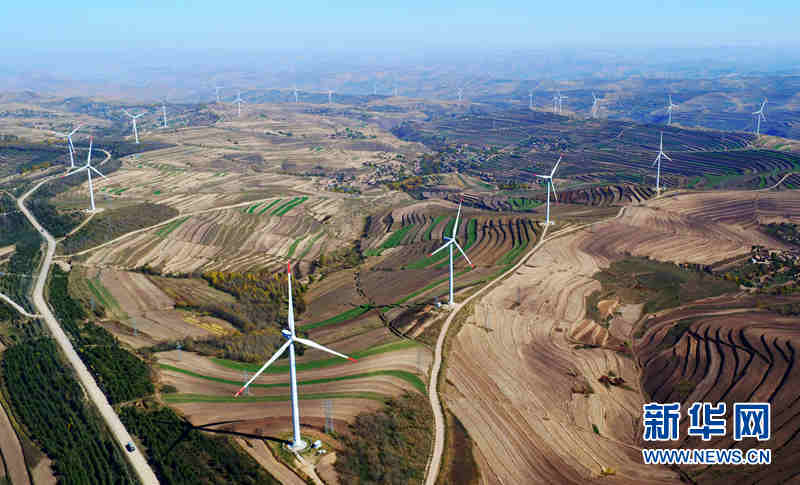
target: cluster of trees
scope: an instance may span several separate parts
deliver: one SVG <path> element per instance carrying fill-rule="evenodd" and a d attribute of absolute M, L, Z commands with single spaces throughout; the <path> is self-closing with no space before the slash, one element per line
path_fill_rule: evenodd
<path fill-rule="evenodd" d="M 66 253 L 74 253 L 106 242 L 129 232 L 156 224 L 179 215 L 179 210 L 162 204 L 143 203 L 116 209 L 105 211 L 94 218 L 74 234 L 64 240 L 62 244 Z"/>
<path fill-rule="evenodd" d="M 795 245 L 800 245 L 800 229 L 797 224 L 781 222 L 783 223 L 770 223 L 764 227 L 764 231 L 771 236 L 784 242 Z"/>
<path fill-rule="evenodd" d="M 229 438 L 208 436 L 177 416 L 171 409 L 162 407 L 152 410 L 144 410 L 129 406 L 122 409 L 120 417 L 128 430 L 139 438 L 147 449 L 148 459 L 160 482 L 165 485 L 247 484 L 271 485 L 280 483 L 259 466 L 251 457 L 243 452 Z"/>
<path fill-rule="evenodd" d="M 4 352 L 2 363 L 3 379 L 14 414 L 23 423 L 33 439 L 53 461 L 53 469 L 59 477 L 59 483 L 72 484 L 109 484 L 120 485 L 137 483 L 127 466 L 119 448 L 104 428 L 100 420 L 86 402 L 83 391 L 66 363 L 62 358 L 54 341 L 49 338 L 40 338 L 10 347 Z"/>
<path fill-rule="evenodd" d="M 336 469 L 341 483 L 364 485 L 372 484 L 391 485 L 403 485 L 423 482 L 427 460 L 432 441 L 432 413 L 424 396 L 415 393 L 389 399 L 383 408 L 373 413 L 363 413 L 358 415 L 350 426 L 350 433 L 342 437 L 343 449 L 337 453 Z"/>
<path fill-rule="evenodd" d="M 62 326 L 72 339 L 77 351 L 112 404 L 140 398 L 154 392 L 149 366 L 137 357 L 121 347 L 115 337 L 105 329 L 86 320 L 88 315 L 79 302 L 69 295 L 67 273 L 54 265 L 54 272 L 49 285 L 49 302 Z"/>
<path fill-rule="evenodd" d="M 288 292 L 287 277 L 285 273 L 271 273 L 267 271 L 249 272 L 232 272 L 210 271 L 201 275 L 212 286 L 235 296 L 240 304 L 241 310 L 258 329 L 273 325 L 276 321 L 281 324 L 287 321 L 287 310 Z M 296 281 L 293 284 L 293 299 L 295 314 L 300 314 L 305 311 L 306 305 L 303 296 L 306 290 L 305 286 Z M 243 328 L 242 331 L 250 331 L 254 328 Z"/>
<path fill-rule="evenodd" d="M 0 265 L 0 290 L 20 305 L 32 310 L 27 298 L 28 290 L 33 281 L 33 275 L 36 270 L 41 254 L 40 250 L 41 241 L 38 235 L 29 225 L 21 226 L 21 230 L 15 233 L 15 250 L 10 257 L 4 268 Z"/>

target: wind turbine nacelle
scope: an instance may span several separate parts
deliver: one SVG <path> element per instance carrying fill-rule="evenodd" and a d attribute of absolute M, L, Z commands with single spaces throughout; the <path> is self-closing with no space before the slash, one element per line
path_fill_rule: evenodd
<path fill-rule="evenodd" d="M 292 335 L 290 331 L 287 329 L 283 329 L 281 332 L 284 337 L 288 340 L 290 340 L 292 339 Z"/>

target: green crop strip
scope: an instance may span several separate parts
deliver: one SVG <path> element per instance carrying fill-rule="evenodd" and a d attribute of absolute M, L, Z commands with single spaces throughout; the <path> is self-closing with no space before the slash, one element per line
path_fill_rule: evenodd
<path fill-rule="evenodd" d="M 437 216 L 431 224 L 426 231 L 424 236 L 424 240 L 429 241 L 431 240 L 431 234 L 433 230 L 446 216 Z"/>
<path fill-rule="evenodd" d="M 304 196 L 294 200 L 287 206 L 286 206 L 276 214 L 279 216 L 283 216 L 295 207 L 301 204 L 307 200 L 308 200 L 308 197 Z"/>
<path fill-rule="evenodd" d="M 157 231 L 156 233 L 158 236 L 163 238 L 167 236 L 190 218 L 190 216 L 186 216 L 186 217 L 179 219 L 168 224 Z"/>
<path fill-rule="evenodd" d="M 263 208 L 258 212 L 258 215 L 262 215 L 265 212 L 271 208 L 276 204 L 282 200 L 280 199 L 276 199 Z"/>
<path fill-rule="evenodd" d="M 368 305 L 361 305 L 361 306 L 353 308 L 323 321 L 312 323 L 305 325 L 299 325 L 304 330 L 309 330 L 354 319 L 364 314 L 372 308 Z"/>
<path fill-rule="evenodd" d="M 291 258 L 293 255 L 299 243 L 304 239 L 305 239 L 305 235 L 304 237 L 296 239 L 292 244 L 289 249 L 287 253 L 287 258 Z"/>
<path fill-rule="evenodd" d="M 426 387 L 422 380 L 415 374 L 406 371 L 398 370 L 381 370 L 344 376 L 306 380 L 298 382 L 298 386 L 329 383 L 347 380 L 360 379 L 378 376 L 389 376 L 398 378 L 407 382 L 421 393 L 425 395 Z M 237 386 L 241 386 L 243 382 L 199 374 L 199 373 L 165 364 L 157 364 L 160 368 L 211 381 Z M 290 387 L 289 381 L 284 383 L 264 384 L 254 383 L 249 387 L 256 388 L 267 388 Z"/>
<path fill-rule="evenodd" d="M 286 207 L 294 203 L 301 198 L 297 197 L 296 197 L 279 205 L 279 206 L 270 213 L 271 216 L 277 216 L 279 212 L 285 208 Z"/>

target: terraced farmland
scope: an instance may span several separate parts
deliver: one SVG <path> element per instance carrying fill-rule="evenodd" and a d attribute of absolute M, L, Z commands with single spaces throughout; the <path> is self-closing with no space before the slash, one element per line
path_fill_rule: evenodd
<path fill-rule="evenodd" d="M 643 370 L 643 389 L 654 402 L 680 402 L 685 407 L 694 402 L 725 402 L 729 411 L 727 415 L 728 430 L 733 428 L 732 411 L 734 402 L 770 402 L 772 407 L 772 436 L 768 446 L 773 450 L 772 464 L 768 466 L 742 468 L 724 467 L 712 471 L 707 468 L 688 469 L 689 475 L 698 483 L 718 483 L 723 477 L 727 483 L 788 483 L 797 476 L 796 458 L 800 445 L 797 435 L 800 402 L 797 398 L 796 384 L 800 379 L 795 361 L 795 350 L 800 344 L 799 319 L 752 308 L 742 308 L 742 300 L 722 298 L 659 315 L 645 322 L 647 329 L 636 346 L 637 358 Z M 698 438 L 685 437 L 669 446 L 684 448 L 749 448 L 757 444 L 751 440 L 736 443 L 730 434 L 704 443 Z"/>
<path fill-rule="evenodd" d="M 228 209 L 181 217 L 153 229 L 122 239 L 119 243 L 100 248 L 91 253 L 88 264 L 132 268 L 148 265 L 166 273 L 217 270 L 228 271 L 281 266 L 293 246 L 293 256 L 307 264 L 324 250 L 330 251 L 347 244 L 347 239 L 336 237 L 323 226 L 320 215 L 336 210 L 340 203 L 338 199 L 299 198 L 284 205 L 277 205 L 272 216 L 257 210 Z M 309 213 L 300 213 L 300 201 L 307 201 L 302 206 Z"/>

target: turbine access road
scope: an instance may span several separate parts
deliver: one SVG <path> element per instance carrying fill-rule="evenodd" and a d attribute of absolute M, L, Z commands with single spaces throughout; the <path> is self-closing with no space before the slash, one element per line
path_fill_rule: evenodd
<path fill-rule="evenodd" d="M 556 232 L 551 237 L 546 238 L 549 226 L 546 226 L 536 245 L 513 266 L 460 303 L 456 303 L 455 307 L 445 321 L 437 339 L 428 389 L 429 400 L 431 404 L 434 417 L 434 425 L 435 429 L 433 450 L 427 467 L 425 485 L 435 485 L 440 471 L 442 457 L 444 449 L 445 427 L 443 412 L 438 392 L 438 384 L 443 356 L 444 346 L 450 324 L 459 311 L 467 304 L 523 265 L 537 252 L 544 243 L 554 238 L 601 223 L 621 217 L 624 213 L 626 207 L 622 207 L 616 216 L 587 224 L 566 228 Z"/>
<path fill-rule="evenodd" d="M 31 223 L 47 242 L 47 250 L 37 277 L 33 294 L 33 304 L 42 316 L 50 331 L 76 373 L 87 395 L 96 406 L 110 431 L 114 436 L 141 482 L 146 485 L 159 484 L 158 479 L 138 447 L 132 452 L 128 452 L 123 446 L 133 440 L 116 413 L 73 347 L 68 337 L 60 326 L 50 309 L 44 297 L 44 287 L 53 259 L 56 247 L 56 242 L 52 235 L 44 229 L 24 205 L 24 201 L 43 184 L 55 177 L 48 177 L 37 184 L 17 200 L 17 205 Z M 110 158 L 110 153 L 106 151 L 106 158 L 102 163 Z"/>

